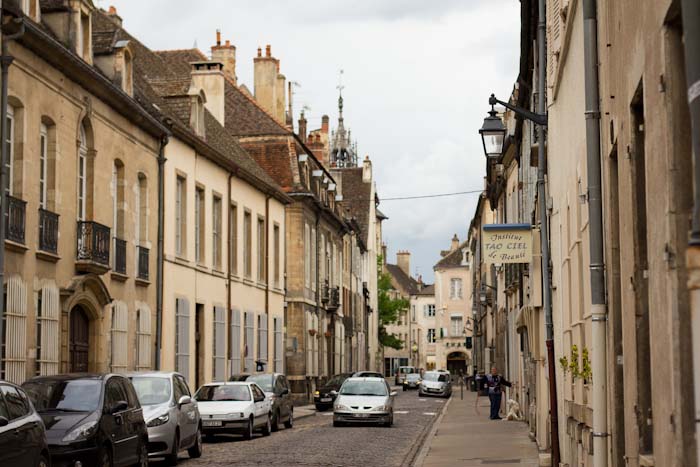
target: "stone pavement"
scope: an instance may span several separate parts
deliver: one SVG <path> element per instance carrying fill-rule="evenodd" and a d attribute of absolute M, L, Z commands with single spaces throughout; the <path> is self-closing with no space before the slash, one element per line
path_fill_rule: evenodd
<path fill-rule="evenodd" d="M 311 405 L 300 406 L 294 407 L 294 418 L 297 420 L 308 417 L 316 415 L 317 412 L 315 407 L 313 404 Z"/>
<path fill-rule="evenodd" d="M 441 418 L 428 438 L 414 465 L 418 467 L 475 467 L 479 466 L 502 467 L 538 467 L 538 451 L 536 445 L 529 439 L 527 425 L 523 422 L 499 420 L 492 421 L 488 419 L 489 406 L 488 397 L 480 397 L 478 407 L 475 407 L 476 393 L 464 391 L 464 400 L 460 399 L 459 388 L 455 388 L 453 395 Z"/>

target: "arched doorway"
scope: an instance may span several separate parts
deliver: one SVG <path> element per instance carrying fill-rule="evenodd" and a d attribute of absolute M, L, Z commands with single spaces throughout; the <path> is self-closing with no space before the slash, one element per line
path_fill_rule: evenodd
<path fill-rule="evenodd" d="M 450 373 L 454 375 L 465 374 L 467 373 L 467 369 L 466 354 L 459 352 L 453 352 L 447 355 L 447 369 Z"/>
<path fill-rule="evenodd" d="M 89 330 L 90 321 L 86 312 L 82 306 L 78 305 L 71 310 L 70 315 L 69 352 L 70 372 L 88 372 Z"/>

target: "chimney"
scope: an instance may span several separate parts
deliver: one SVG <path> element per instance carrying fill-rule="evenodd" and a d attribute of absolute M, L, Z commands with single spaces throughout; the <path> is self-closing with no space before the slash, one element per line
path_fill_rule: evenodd
<path fill-rule="evenodd" d="M 456 250 L 459 246 L 459 239 L 456 233 L 455 233 L 451 241 L 451 244 L 450 251 L 452 251 Z"/>
<path fill-rule="evenodd" d="M 204 61 L 200 62 L 191 62 L 191 92 L 196 91 L 203 90 L 206 100 L 205 107 L 219 122 L 223 126 L 225 122 L 225 94 L 223 64 L 216 61 Z"/>
<path fill-rule="evenodd" d="M 286 79 L 284 75 L 279 72 L 279 61 L 277 61 L 277 65 L 278 73 L 276 78 L 275 101 L 275 110 L 274 114 L 278 121 L 286 123 Z"/>
<path fill-rule="evenodd" d="M 123 22 L 121 17 L 118 15 L 116 7 L 113 6 L 109 6 L 108 12 L 108 16 L 112 22 L 116 24 L 117 26 L 122 27 Z"/>
<path fill-rule="evenodd" d="M 372 164 L 369 158 L 369 156 L 365 156 L 365 158 L 363 162 L 363 170 L 362 174 L 363 182 L 366 183 L 370 183 L 372 180 Z"/>
<path fill-rule="evenodd" d="M 230 44 L 230 40 L 226 40 L 224 45 L 221 44 L 221 32 L 217 28 L 216 35 L 216 44 L 211 47 L 211 54 L 212 60 L 223 64 L 223 74 L 230 79 L 237 85 L 236 66 L 236 47 Z"/>
<path fill-rule="evenodd" d="M 411 254 L 407 251 L 397 251 L 397 265 L 404 273 L 410 277 L 410 258 Z"/>
<path fill-rule="evenodd" d="M 386 264 L 387 260 L 387 245 L 384 243 L 383 242 L 381 246 L 382 256 L 382 263 L 385 264 Z"/>
<path fill-rule="evenodd" d="M 298 134 L 303 143 L 306 144 L 307 140 L 307 121 L 304 114 L 303 110 L 300 115 L 300 117 L 298 121 Z"/>
<path fill-rule="evenodd" d="M 326 134 L 328 134 L 329 130 L 329 116 L 327 115 L 323 115 L 322 118 L 322 122 L 321 131 Z"/>
<path fill-rule="evenodd" d="M 266 55 L 261 57 L 261 48 L 258 49 L 258 56 L 254 60 L 254 96 L 259 105 L 269 113 L 284 123 L 284 104 L 278 113 L 277 107 L 278 101 L 277 93 L 281 83 L 282 102 L 284 100 L 284 76 L 280 81 L 278 71 L 279 61 L 271 56 L 271 46 L 267 45 L 265 51 Z"/>

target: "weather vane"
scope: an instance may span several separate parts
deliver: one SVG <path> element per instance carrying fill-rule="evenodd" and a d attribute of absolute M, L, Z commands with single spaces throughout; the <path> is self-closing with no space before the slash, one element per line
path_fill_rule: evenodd
<path fill-rule="evenodd" d="M 342 80 L 344 72 L 344 70 L 340 68 L 339 73 L 338 80 L 338 84 L 337 88 L 340 92 L 342 95 L 342 90 L 344 89 L 344 85 L 342 84 Z"/>

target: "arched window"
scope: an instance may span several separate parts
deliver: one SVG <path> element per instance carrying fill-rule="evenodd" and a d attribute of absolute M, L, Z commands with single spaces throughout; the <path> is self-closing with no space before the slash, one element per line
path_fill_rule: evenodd
<path fill-rule="evenodd" d="M 87 216 L 87 175 L 88 153 L 88 143 L 85 125 L 81 123 L 80 130 L 78 156 L 78 173 L 77 214 L 78 220 L 86 220 Z"/>

